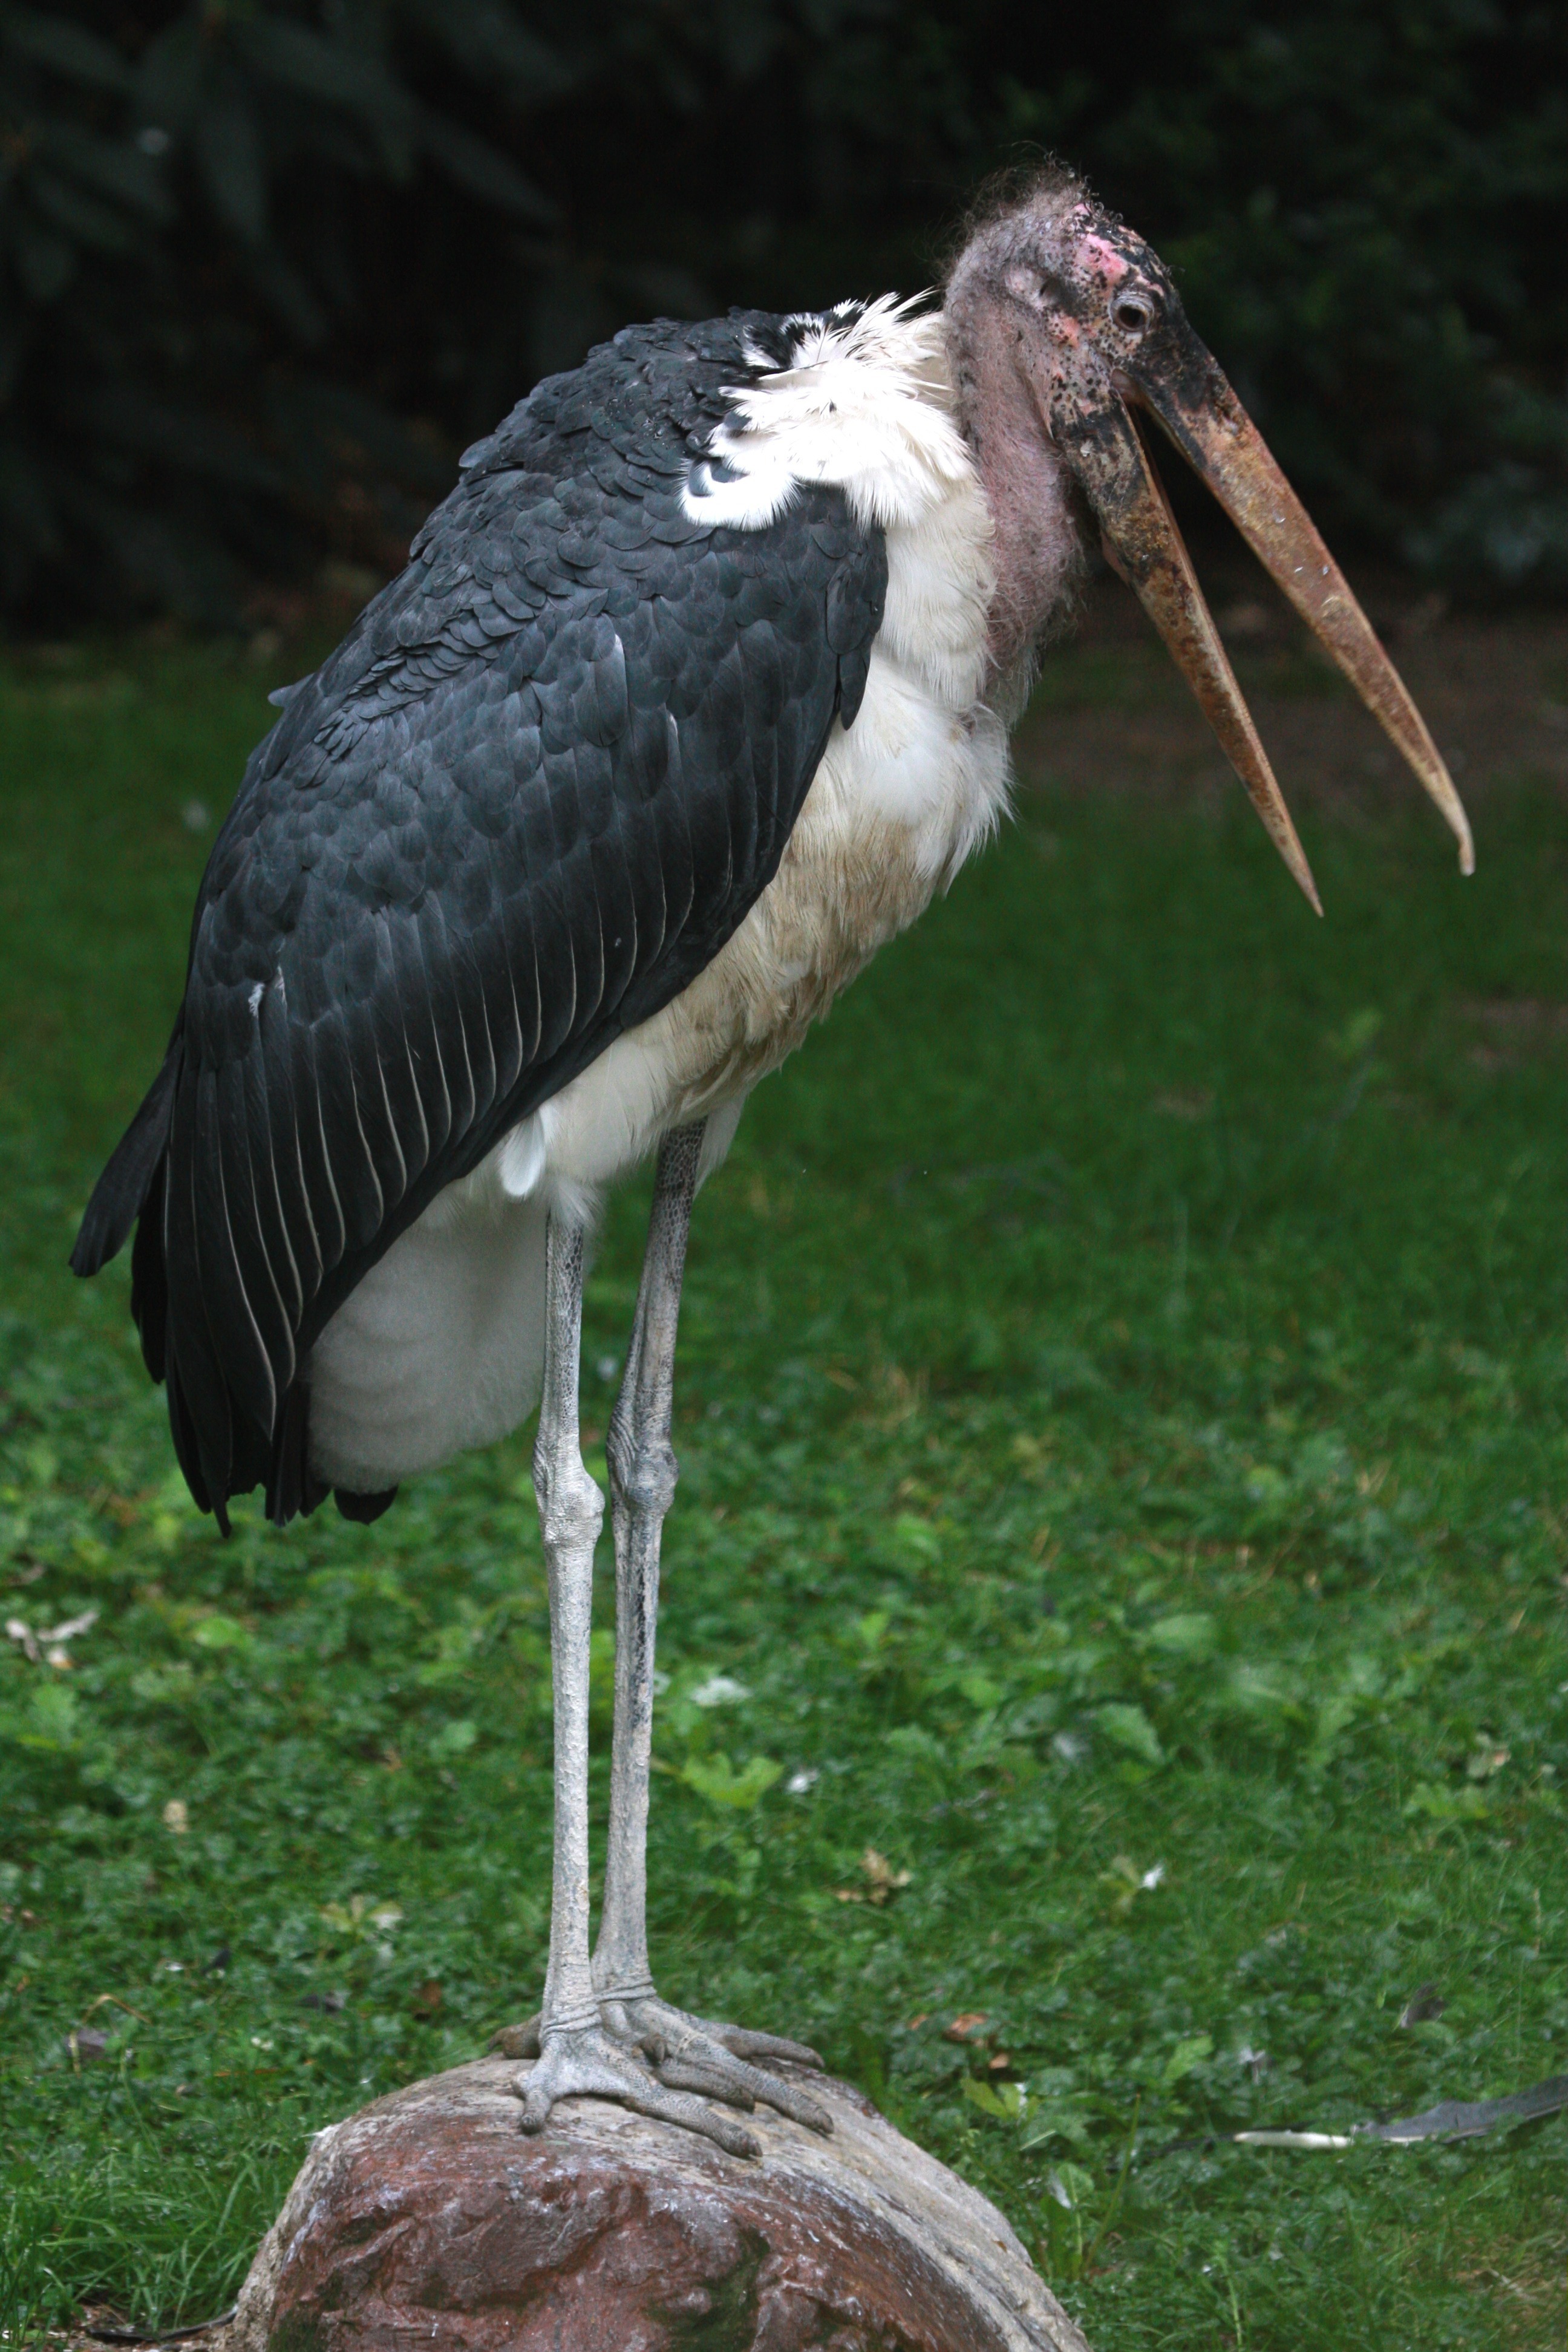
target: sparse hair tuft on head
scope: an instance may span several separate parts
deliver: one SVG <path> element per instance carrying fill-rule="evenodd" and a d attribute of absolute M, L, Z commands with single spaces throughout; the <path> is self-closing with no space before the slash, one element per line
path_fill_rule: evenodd
<path fill-rule="evenodd" d="M 979 185 L 942 252 L 938 282 L 945 289 L 964 252 L 996 224 L 1027 208 L 1054 209 L 1065 214 L 1076 204 L 1089 204 L 1100 214 L 1103 209 L 1080 174 L 1056 156 L 1046 152 L 1013 162 L 993 173 Z"/>

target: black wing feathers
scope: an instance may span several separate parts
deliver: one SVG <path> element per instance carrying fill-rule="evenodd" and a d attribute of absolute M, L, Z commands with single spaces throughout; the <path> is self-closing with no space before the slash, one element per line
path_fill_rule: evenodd
<path fill-rule="evenodd" d="M 313 1340 L 363 1274 L 447 1183 L 470 1171 L 510 1127 L 689 983 L 728 939 L 774 872 L 834 722 L 858 711 L 886 584 L 880 533 L 856 526 L 840 492 L 805 485 L 773 525 L 750 532 L 703 522 L 704 454 L 734 386 L 791 357 L 783 321 L 741 315 L 710 326 L 629 330 L 572 374 L 547 380 L 464 460 L 463 480 L 418 536 L 406 571 L 371 604 L 321 671 L 289 689 L 216 844 L 195 912 L 184 1010 L 163 1070 L 92 1195 L 72 1263 L 89 1273 L 119 1248 L 139 1213 L 132 1298 L 149 1370 L 167 1378 L 174 1448 L 198 1502 L 224 1517 L 227 1496 L 262 1483 L 279 1522 L 322 1499 L 310 1467 L 306 1367 Z M 373 1516 L 391 1496 L 349 1498 L 353 1516 Z"/>

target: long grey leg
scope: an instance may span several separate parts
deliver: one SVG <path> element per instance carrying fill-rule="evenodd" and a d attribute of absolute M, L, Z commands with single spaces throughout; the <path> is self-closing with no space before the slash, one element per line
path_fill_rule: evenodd
<path fill-rule="evenodd" d="M 532 1469 L 547 1567 L 551 1618 L 554 1738 L 554 1840 L 550 1949 L 542 2017 L 544 2033 L 569 2032 L 598 2021 L 589 1965 L 588 1730 L 590 1647 L 594 1552 L 603 1522 L 604 1496 L 582 1462 L 578 1420 L 580 1332 L 585 1236 L 581 1226 L 563 1226 L 552 1216 L 547 1228 L 546 1340 L 542 1390 Z"/>
<path fill-rule="evenodd" d="M 547 1565 L 551 1614 L 554 1712 L 554 1858 L 550 1949 L 536 2064 L 520 2079 L 524 2130 L 542 2129 L 557 2098 L 584 2095 L 605 2097 L 705 2134 L 737 2154 L 757 2154 L 756 2141 L 733 2118 L 655 2080 L 635 2053 L 612 2041 L 600 2023 L 589 1958 L 588 1749 L 589 1664 L 594 1549 L 603 1518 L 604 1497 L 582 1462 L 578 1419 L 579 1360 L 584 1240 L 584 1228 L 551 1216 L 547 1233 L 545 1363 L 533 1471 Z"/>
<path fill-rule="evenodd" d="M 670 1442 L 677 1326 L 688 1237 L 705 1121 L 668 1135 L 660 1150 L 646 1254 L 626 1372 L 610 1424 L 607 1444 L 616 1564 L 616 1638 L 614 1739 L 604 1911 L 594 1965 L 595 1985 L 622 2001 L 653 1994 L 646 1929 L 646 1856 L 661 1534 L 679 1473 Z"/>
<path fill-rule="evenodd" d="M 662 1526 L 673 1498 L 679 1469 L 670 1442 L 677 1329 L 686 1250 L 705 1126 L 702 1121 L 668 1135 L 660 1150 L 645 1261 L 626 1371 L 612 1419 L 607 1444 L 616 1559 L 616 1665 L 609 1832 L 603 1919 L 592 1974 L 609 2030 L 657 2059 L 665 2083 L 746 2104 L 760 2100 L 821 2131 L 832 2127 L 825 2109 L 798 2087 L 744 2062 L 756 2057 L 818 2064 L 815 2052 L 795 2042 L 690 2016 L 658 1999 L 650 1972 L 646 1925 L 646 1870 L 656 1637 Z"/>

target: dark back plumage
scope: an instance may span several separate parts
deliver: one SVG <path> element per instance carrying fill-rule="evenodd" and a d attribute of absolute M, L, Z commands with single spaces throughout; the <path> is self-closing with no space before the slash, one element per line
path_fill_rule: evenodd
<path fill-rule="evenodd" d="M 214 846 L 195 908 L 184 999 L 163 1068 L 93 1192 L 71 1262 L 89 1275 L 118 1250 L 138 1217 L 132 1299 L 149 1372 L 167 1381 L 174 1443 L 195 1498 L 226 1525 L 227 1497 L 261 1485 L 279 1524 L 322 1499 L 310 1468 L 307 1361 L 311 1344 L 361 1278 L 447 1184 L 470 1171 L 512 1126 L 682 990 L 723 946 L 773 875 L 836 718 L 854 720 L 882 606 L 887 563 L 879 532 L 855 525 L 837 489 L 809 485 L 764 529 L 712 528 L 687 514 L 681 496 L 739 387 L 791 360 L 789 325 L 738 313 L 724 322 L 628 329 L 573 373 L 547 380 L 462 461 L 461 480 L 416 540 L 407 569 L 370 604 L 322 669 L 288 692 Z M 384 1498 L 340 1496 L 351 1516 L 369 1517 Z"/>

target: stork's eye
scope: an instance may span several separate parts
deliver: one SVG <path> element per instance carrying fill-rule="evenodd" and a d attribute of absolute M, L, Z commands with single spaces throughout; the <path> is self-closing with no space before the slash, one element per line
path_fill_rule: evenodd
<path fill-rule="evenodd" d="M 1111 316 L 1115 324 L 1129 333 L 1141 334 L 1151 325 L 1152 317 L 1152 306 L 1143 299 L 1134 295 L 1123 295 L 1112 304 Z"/>

